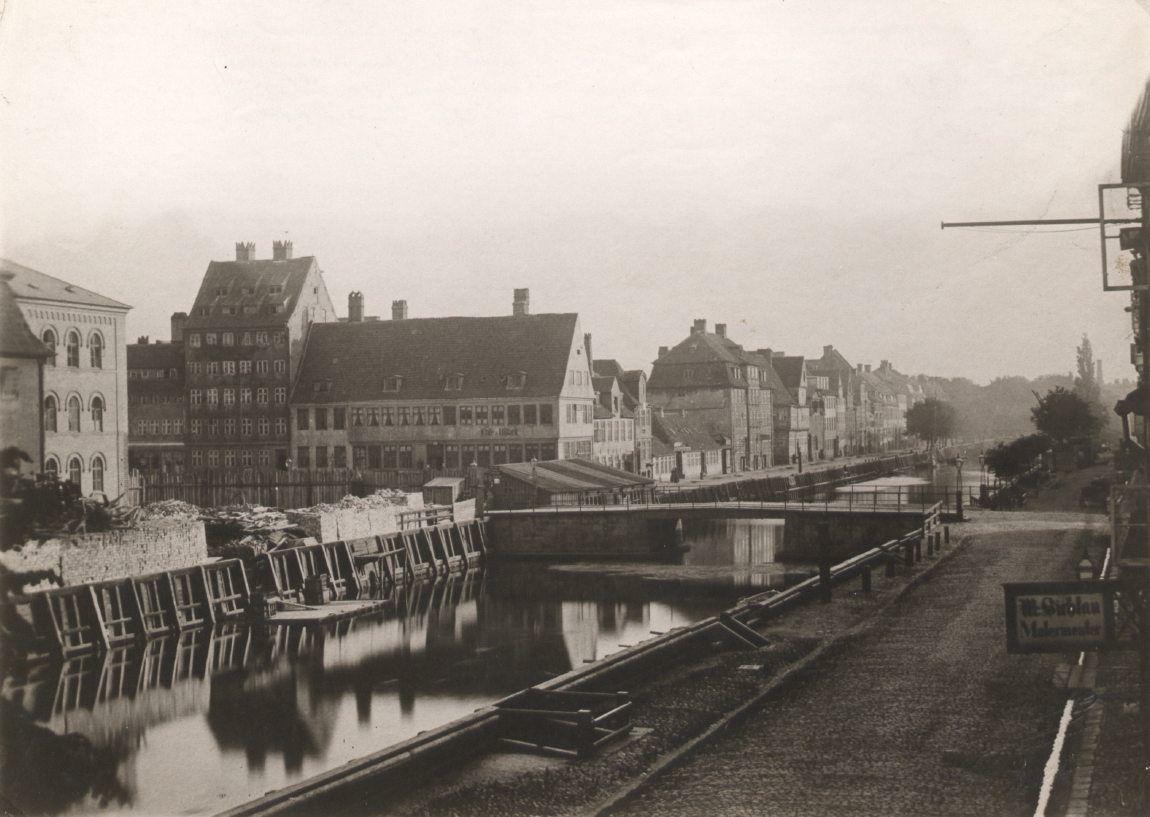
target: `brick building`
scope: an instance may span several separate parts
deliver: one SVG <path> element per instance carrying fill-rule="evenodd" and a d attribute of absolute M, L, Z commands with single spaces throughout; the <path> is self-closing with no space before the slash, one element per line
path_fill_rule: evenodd
<path fill-rule="evenodd" d="M 530 314 L 528 290 L 516 290 L 512 315 L 489 317 L 407 318 L 406 302 L 395 302 L 391 321 L 363 320 L 362 296 L 352 292 L 348 322 L 312 325 L 292 395 L 292 446 L 297 468 L 456 469 L 468 466 L 591 457 L 595 395 L 578 314 Z"/>
<path fill-rule="evenodd" d="M 73 284 L 13 262 L 0 260 L 0 272 L 5 272 L 17 305 L 29 328 L 51 352 L 45 360 L 43 395 L 41 406 L 44 431 L 43 469 L 79 484 L 84 494 L 99 492 L 115 498 L 126 488 L 128 441 L 126 342 L 126 316 L 131 307 Z"/>
<path fill-rule="evenodd" d="M 146 336 L 127 346 L 129 422 L 129 462 L 131 468 L 146 471 L 177 472 L 185 467 L 186 447 L 185 443 L 186 421 L 185 347 L 181 339 L 186 314 L 177 312 L 172 318 L 174 340 L 150 342 Z"/>
<path fill-rule="evenodd" d="M 47 347 L 33 334 L 18 307 L 8 281 L 9 275 L 3 272 L 0 276 L 0 443 L 4 447 L 13 446 L 27 454 L 36 470 L 42 466 L 44 445 L 43 413 L 35 408 L 41 405 L 43 398 L 43 366 L 50 353 Z"/>
<path fill-rule="evenodd" d="M 309 325 L 337 320 L 320 268 L 313 256 L 294 258 L 291 241 L 274 241 L 272 259 L 257 260 L 253 243 L 237 243 L 235 261 L 212 261 L 206 271 L 184 331 L 188 467 L 286 467 L 290 443 L 288 393 L 299 366 Z"/>
<path fill-rule="evenodd" d="M 829 389 L 839 396 L 836 418 L 836 429 L 840 452 L 843 456 L 850 456 L 859 451 L 860 417 L 857 408 L 857 379 L 854 366 L 832 345 L 824 345 L 822 357 L 816 358 L 808 358 L 808 370 L 811 374 L 826 377 Z"/>
<path fill-rule="evenodd" d="M 724 473 L 768 467 L 773 459 L 772 393 L 768 386 L 769 378 L 759 358 L 727 338 L 725 324 L 716 324 L 714 333 L 706 332 L 706 320 L 698 319 L 694 323 L 688 336 L 672 349 L 661 348 L 647 386 L 647 393 L 653 407 L 687 417 L 689 426 L 713 438 L 724 438 L 730 442 L 721 457 L 720 471 Z"/>
<path fill-rule="evenodd" d="M 616 375 L 595 375 L 593 379 L 593 387 L 597 396 L 597 402 L 594 408 L 594 433 L 592 449 L 594 462 L 638 474 L 636 455 L 635 422 L 633 411 L 623 403 L 623 392 Z"/>
<path fill-rule="evenodd" d="M 768 358 L 782 385 L 787 391 L 788 402 L 785 412 L 781 407 L 776 409 L 774 418 L 775 430 L 776 461 L 782 464 L 799 461 L 800 456 L 805 463 L 814 458 L 815 451 L 811 435 L 811 419 L 806 366 L 806 358 L 799 356 L 788 356 L 779 350 L 763 349 L 760 354 Z"/>

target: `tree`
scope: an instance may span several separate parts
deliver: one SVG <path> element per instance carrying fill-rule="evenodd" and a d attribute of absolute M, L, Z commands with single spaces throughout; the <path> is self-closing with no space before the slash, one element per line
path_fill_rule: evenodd
<path fill-rule="evenodd" d="M 1077 375 L 1074 380 L 1074 392 L 1084 400 L 1092 407 L 1101 407 L 1101 385 L 1097 380 L 1095 374 L 1095 364 L 1092 347 L 1089 337 L 1084 334 L 1081 343 L 1076 350 Z"/>
<path fill-rule="evenodd" d="M 938 441 L 953 437 L 957 426 L 957 413 L 952 405 L 942 400 L 934 398 L 928 398 L 924 401 L 916 404 L 907 411 L 906 418 L 907 432 L 927 442 L 928 446 L 933 449 Z"/>
<path fill-rule="evenodd" d="M 1095 437 L 1101 428 L 1102 422 L 1092 406 L 1079 394 L 1061 387 L 1057 387 L 1043 395 L 1034 394 L 1038 401 L 1038 405 L 1032 409 L 1032 419 L 1038 431 L 1048 436 L 1055 442 L 1062 445 Z"/>
<path fill-rule="evenodd" d="M 1043 434 L 1030 434 L 1006 443 L 1001 443 L 987 450 L 984 456 L 985 465 L 1001 480 L 1008 481 L 1020 476 L 1034 466 L 1038 457 L 1050 449 L 1050 439 Z"/>

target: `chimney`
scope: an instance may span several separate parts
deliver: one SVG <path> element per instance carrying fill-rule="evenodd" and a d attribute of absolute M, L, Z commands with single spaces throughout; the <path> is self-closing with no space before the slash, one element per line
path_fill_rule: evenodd
<path fill-rule="evenodd" d="M 856 366 L 857 371 L 859 374 L 863 373 L 864 369 L 863 364 L 859 362 Z"/>
<path fill-rule="evenodd" d="M 351 291 L 348 296 L 348 322 L 362 322 L 364 318 L 364 297 L 361 291 Z"/>
<path fill-rule="evenodd" d="M 871 364 L 865 364 L 865 372 L 870 373 L 871 371 Z"/>
<path fill-rule="evenodd" d="M 592 337 L 591 333 L 584 333 L 584 341 L 585 353 L 589 368 L 593 369 L 592 342 Z"/>
<path fill-rule="evenodd" d="M 518 288 L 514 290 L 513 303 L 513 316 L 530 315 L 529 298 L 529 288 Z"/>
<path fill-rule="evenodd" d="M 273 240 L 273 261 L 281 261 L 290 260 L 293 256 L 293 242 L 290 240 Z"/>
<path fill-rule="evenodd" d="M 886 372 L 891 370 L 891 363 L 887 360 L 882 360 L 880 363 L 880 370 Z"/>
<path fill-rule="evenodd" d="M 691 334 L 704 334 L 706 331 L 706 319 L 695 319 L 691 330 Z"/>
<path fill-rule="evenodd" d="M 833 345 L 823 345 L 823 352 L 824 356 L 828 356 L 833 353 L 834 349 Z"/>
<path fill-rule="evenodd" d="M 255 242 L 238 242 L 235 244 L 236 254 L 236 261 L 243 262 L 256 260 Z"/>
<path fill-rule="evenodd" d="M 394 300 L 392 303 L 392 320 L 406 320 L 408 317 L 408 308 L 406 300 Z"/>
<path fill-rule="evenodd" d="M 727 338 L 727 325 L 724 323 L 715 323 L 715 334 L 722 338 Z"/>
<path fill-rule="evenodd" d="M 660 346 L 658 349 L 658 358 L 661 358 L 667 355 L 669 351 L 669 347 L 665 346 Z"/>
<path fill-rule="evenodd" d="M 145 335 L 146 336 L 138 336 L 137 343 L 139 345 L 147 345 L 150 340 L 149 336 Z"/>
<path fill-rule="evenodd" d="M 170 338 L 172 342 L 183 342 L 184 338 L 184 331 L 188 316 L 186 312 L 176 312 L 171 314 L 170 323 Z"/>

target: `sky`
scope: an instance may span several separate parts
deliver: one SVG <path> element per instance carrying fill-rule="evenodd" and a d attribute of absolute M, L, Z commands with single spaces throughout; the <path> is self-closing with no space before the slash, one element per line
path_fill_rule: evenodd
<path fill-rule="evenodd" d="M 1097 183 L 1117 181 L 1122 130 L 1150 74 L 1150 6 L 1134 0 L 706 0 L 323 2 L 0 0 L 0 255 L 132 304 L 129 333 L 167 339 L 170 312 L 189 309 L 208 261 L 233 258 L 235 241 L 255 241 L 258 257 L 270 257 L 273 239 L 292 239 L 296 255 L 316 255 L 341 315 L 350 290 L 364 291 L 368 314 L 389 315 L 392 299 L 407 299 L 412 317 L 510 313 L 513 287 L 530 287 L 533 311 L 578 311 L 597 355 L 648 369 L 660 346 L 679 343 L 696 317 L 728 324 L 730 337 L 746 346 L 814 356 L 831 343 L 853 362 L 889 360 L 903 372 L 987 379 L 1070 371 L 1081 335 L 1088 333 L 1109 377 L 1130 377 L 1128 298 L 1102 291 L 1097 229 L 939 230 L 940 221 L 1097 216 Z"/>

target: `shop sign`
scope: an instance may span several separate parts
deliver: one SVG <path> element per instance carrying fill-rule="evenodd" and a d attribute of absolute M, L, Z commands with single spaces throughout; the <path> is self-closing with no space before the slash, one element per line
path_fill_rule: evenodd
<path fill-rule="evenodd" d="M 1106 581 L 1074 581 L 1070 582 L 1014 583 L 1004 584 L 1008 653 L 1058 652 L 1103 648 L 1114 643 L 1114 605 L 1115 583 Z"/>

